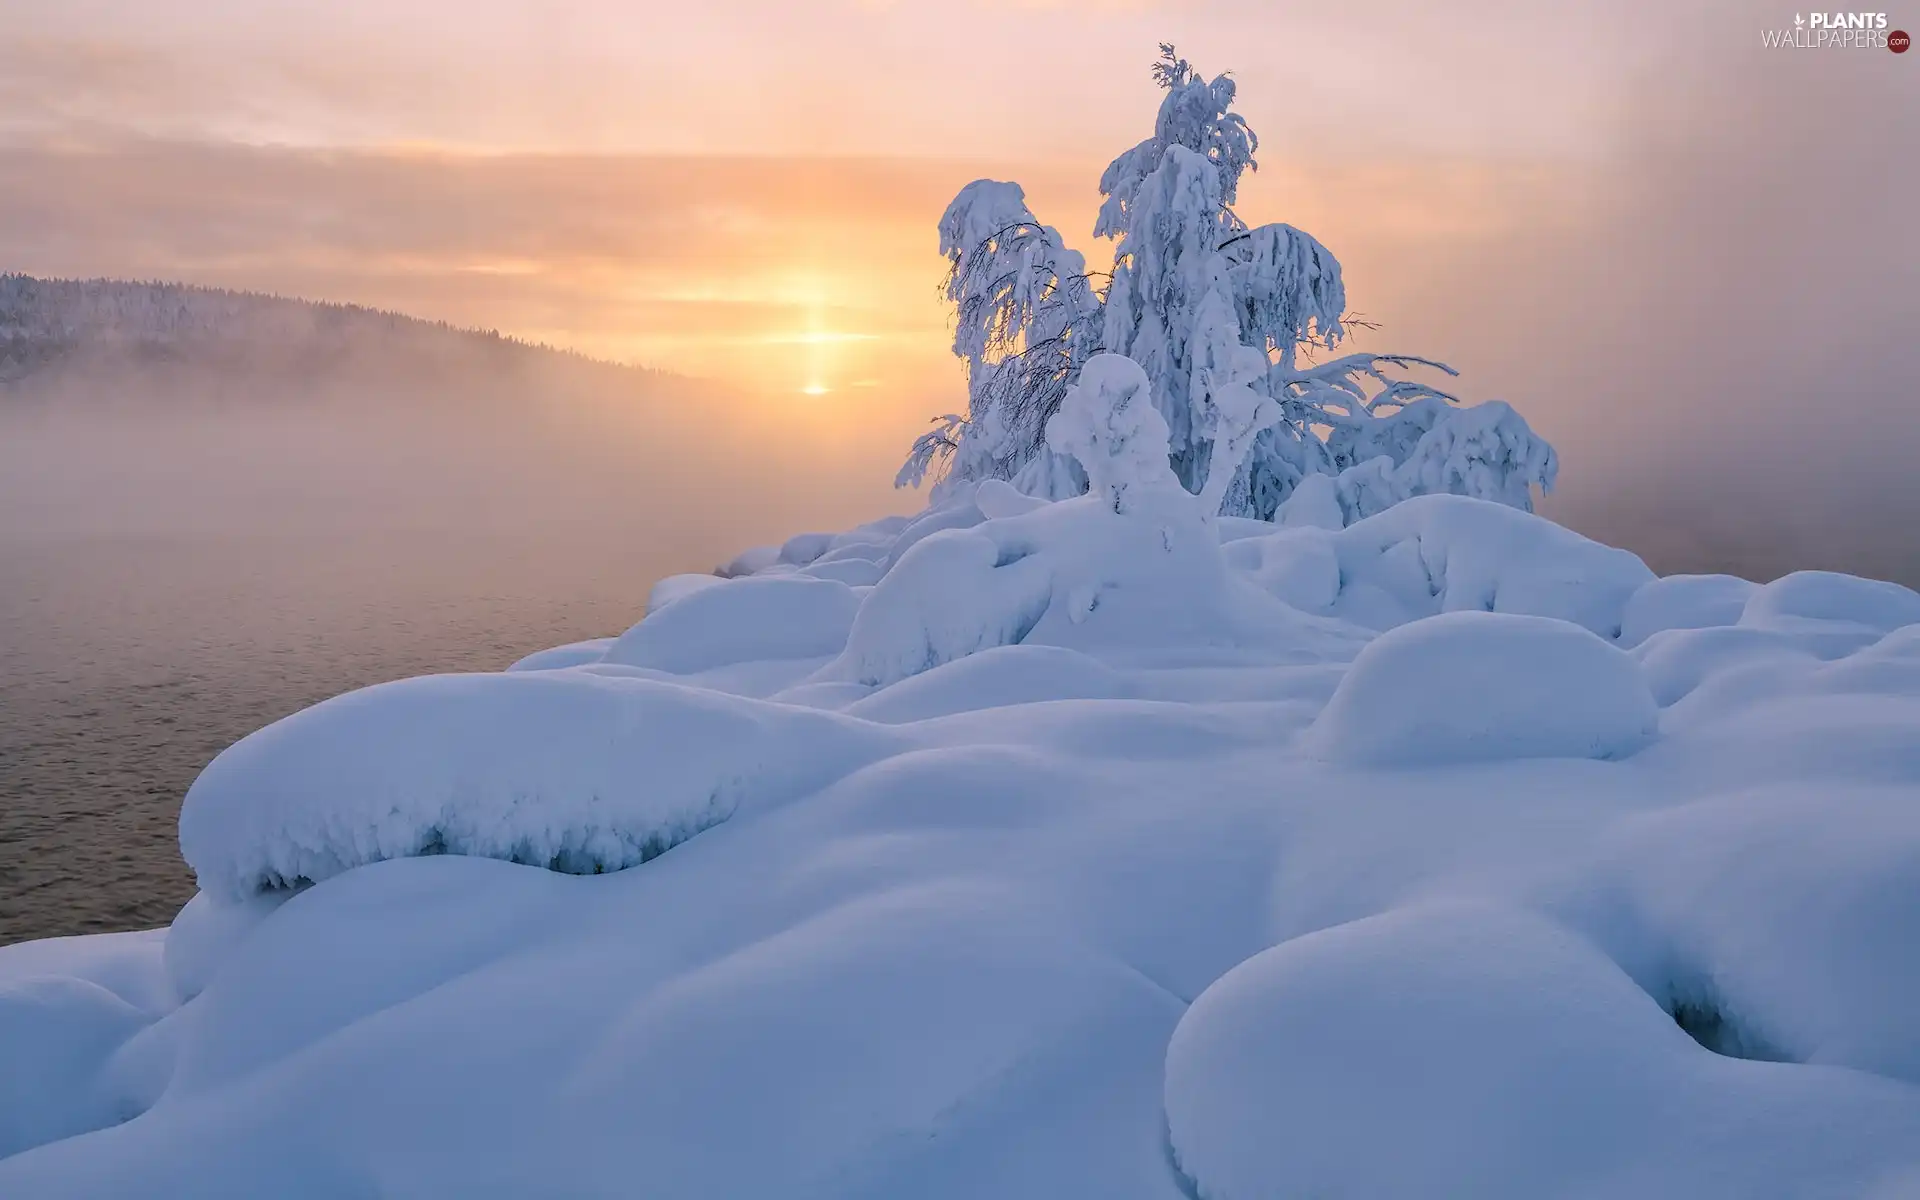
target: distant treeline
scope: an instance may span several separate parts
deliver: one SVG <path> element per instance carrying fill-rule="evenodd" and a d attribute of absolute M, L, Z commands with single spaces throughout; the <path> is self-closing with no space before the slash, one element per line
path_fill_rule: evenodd
<path fill-rule="evenodd" d="M 324 364 L 346 358 L 400 354 L 430 358 L 484 356 L 516 358 L 556 355 L 596 369 L 641 370 L 490 330 L 471 329 L 369 307 L 157 281 L 43 279 L 19 273 L 0 274 L 0 382 L 19 379 L 73 358 L 147 361 L 205 357 Z"/>

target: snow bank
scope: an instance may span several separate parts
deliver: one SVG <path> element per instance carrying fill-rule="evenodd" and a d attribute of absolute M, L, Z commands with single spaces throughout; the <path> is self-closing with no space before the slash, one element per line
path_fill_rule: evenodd
<path fill-rule="evenodd" d="M 879 740 L 823 714 L 657 682 L 562 672 L 432 676 L 386 684 L 336 697 L 251 734 L 218 756 L 192 785 L 181 810 L 181 849 L 204 891 L 229 899 L 320 880 L 380 859 L 440 852 L 502 858 L 586 874 L 635 865 L 731 815 L 744 803 L 800 793 L 882 749 Z"/>
<path fill-rule="evenodd" d="M 1302 744 L 1313 753 L 1344 763 L 1411 765 L 1529 757 L 1624 758 L 1642 748 L 1658 731 L 1658 710 L 1635 661 L 1589 632 L 1564 621 L 1500 613 L 1455 612 L 1419 621 L 1389 631 L 1363 648 Z"/>
<path fill-rule="evenodd" d="M 605 654 L 605 662 L 687 674 L 745 661 L 821 657 L 837 654 L 844 645 L 860 601 L 847 583 L 798 575 L 736 578 L 688 592 L 655 610 L 617 639 Z"/>

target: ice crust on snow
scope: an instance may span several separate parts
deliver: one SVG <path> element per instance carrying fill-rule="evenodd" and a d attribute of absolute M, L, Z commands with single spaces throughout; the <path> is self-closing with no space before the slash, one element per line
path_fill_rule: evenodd
<path fill-rule="evenodd" d="M 1092 494 L 1045 503 L 998 481 L 953 487 L 929 513 L 748 552 L 721 574 L 663 580 L 626 634 L 531 655 L 503 673 L 421 677 L 338 696 L 241 739 L 204 770 L 182 807 L 181 846 L 203 889 L 167 930 L 0 948 L 0 1196 L 248 1196 L 269 1176 L 283 1196 L 571 1195 L 720 1197 L 1273 1196 L 1907 1195 L 1920 1174 L 1920 596 L 1894 585 L 1808 572 L 1763 585 L 1721 576 L 1655 578 L 1638 559 L 1505 505 L 1421 496 L 1345 526 L 1316 486 L 1296 489 L 1278 524 L 1215 515 L 1128 448 L 1147 431 L 1090 424 L 1061 444 L 1108 461 Z"/>

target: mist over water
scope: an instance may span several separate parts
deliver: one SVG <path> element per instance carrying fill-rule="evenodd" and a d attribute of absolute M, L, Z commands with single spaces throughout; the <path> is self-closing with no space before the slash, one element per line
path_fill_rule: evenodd
<path fill-rule="evenodd" d="M 831 467 L 843 449 L 806 438 L 754 436 L 778 425 L 751 401 L 706 385 L 559 362 L 501 372 L 497 364 L 447 364 L 413 377 L 384 363 L 302 379 L 173 363 L 136 371 L 118 367 L 0 391 L 0 941 L 166 924 L 193 890 L 175 841 L 179 803 L 194 775 L 223 747 L 268 722 L 355 686 L 439 670 L 496 670 L 537 648 L 622 631 L 642 614 L 649 585 L 668 573 L 708 570 L 750 544 L 783 538 L 803 525 L 837 529 L 900 506 L 881 478 Z"/>

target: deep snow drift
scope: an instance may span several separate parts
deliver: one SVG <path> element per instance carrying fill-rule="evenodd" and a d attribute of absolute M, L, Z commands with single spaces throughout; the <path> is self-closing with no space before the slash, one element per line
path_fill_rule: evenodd
<path fill-rule="evenodd" d="M 206 769 L 184 804 L 180 842 L 203 890 L 169 930 L 0 948 L 0 1196 L 672 1196 L 676 1197 L 1887 1196 L 1920 1189 L 1920 596 L 1887 584 L 1809 572 L 1762 586 L 1724 577 L 1654 579 L 1639 561 L 1520 511 L 1458 496 L 1417 497 L 1350 526 L 1304 487 L 1273 524 L 1213 517 L 1149 464 L 1053 504 L 989 481 L 924 515 L 748 552 L 723 576 L 662 580 L 626 635 L 544 651 L 502 673 L 412 679 L 334 698 L 245 738 Z M 1080 453 L 1123 456 L 1134 430 L 1078 428 Z"/>

